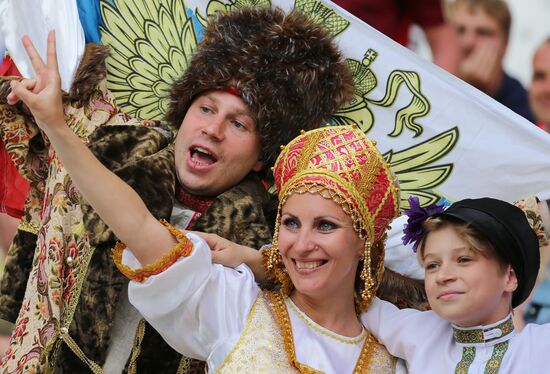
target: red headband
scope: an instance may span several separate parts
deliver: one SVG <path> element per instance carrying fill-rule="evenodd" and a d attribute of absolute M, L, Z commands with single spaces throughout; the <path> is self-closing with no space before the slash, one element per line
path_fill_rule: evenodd
<path fill-rule="evenodd" d="M 241 97 L 241 95 L 240 91 L 236 88 L 232 86 L 230 86 L 223 88 L 222 91 L 229 93 L 236 96 Z"/>

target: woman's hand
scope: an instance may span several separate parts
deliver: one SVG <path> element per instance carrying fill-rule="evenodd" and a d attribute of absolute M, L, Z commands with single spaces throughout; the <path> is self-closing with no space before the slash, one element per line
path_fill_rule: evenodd
<path fill-rule="evenodd" d="M 262 263 L 262 255 L 258 250 L 242 245 L 240 245 L 214 234 L 199 232 L 192 232 L 207 242 L 212 251 L 212 259 L 213 263 L 224 265 L 224 266 L 234 268 L 243 263 L 250 267 L 254 274 L 256 281 L 262 281 L 265 277 L 265 272 Z"/>
<path fill-rule="evenodd" d="M 212 258 L 213 262 L 229 267 L 234 268 L 245 262 L 248 253 L 257 252 L 257 251 L 249 247 L 243 246 L 230 241 L 215 234 L 212 234 L 200 232 L 192 232 L 207 242 L 207 243 L 212 251 Z"/>
<path fill-rule="evenodd" d="M 33 114 L 38 125 L 47 132 L 51 131 L 56 128 L 61 128 L 66 127 L 64 119 L 64 114 L 62 104 L 61 80 L 57 62 L 55 35 L 54 31 L 50 31 L 48 35 L 47 46 L 47 60 L 45 65 L 28 36 L 24 36 L 22 40 L 23 45 L 35 71 L 36 75 L 35 79 L 24 79 L 20 81 L 15 80 L 11 81 L 11 91 L 7 98 L 8 103 L 13 105 L 20 100 L 26 104 Z"/>

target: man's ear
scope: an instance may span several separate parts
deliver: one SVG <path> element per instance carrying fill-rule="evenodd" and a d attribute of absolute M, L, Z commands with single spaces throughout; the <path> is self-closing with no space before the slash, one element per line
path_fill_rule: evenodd
<path fill-rule="evenodd" d="M 260 159 L 253 165 L 251 170 L 255 172 L 258 172 L 262 170 L 264 165 L 263 161 Z"/>
<path fill-rule="evenodd" d="M 506 278 L 505 291 L 512 293 L 516 290 L 518 286 L 518 282 L 516 274 L 514 270 L 511 265 L 508 265 L 507 269 L 506 270 Z"/>

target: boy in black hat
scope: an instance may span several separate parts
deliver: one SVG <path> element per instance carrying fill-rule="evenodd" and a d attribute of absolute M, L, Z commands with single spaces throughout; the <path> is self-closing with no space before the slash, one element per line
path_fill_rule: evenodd
<path fill-rule="evenodd" d="M 418 250 L 418 257 L 425 270 L 425 287 L 432 311 L 422 312 L 409 309 L 399 310 L 389 303 L 377 299 L 362 317 L 363 323 L 387 348 L 390 353 L 405 360 L 410 372 L 440 373 L 454 371 L 458 373 L 478 372 L 535 373 L 544 372 L 548 364 L 546 354 L 548 350 L 546 342 L 550 341 L 550 325 L 529 325 L 520 333 L 515 332 L 511 310 L 526 300 L 534 286 L 539 268 L 539 243 L 522 210 L 506 202 L 489 198 L 460 200 L 445 211 L 441 208 L 408 210 L 409 220 L 405 232 L 405 241 L 414 242 Z"/>

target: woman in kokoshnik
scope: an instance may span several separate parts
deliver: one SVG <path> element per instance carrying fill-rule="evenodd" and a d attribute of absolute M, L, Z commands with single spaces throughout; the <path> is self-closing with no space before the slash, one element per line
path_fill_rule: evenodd
<path fill-rule="evenodd" d="M 183 258 L 175 259 L 172 252 L 152 271 L 156 274 L 143 281 L 132 281 L 129 287 L 130 301 L 175 349 L 189 356 L 206 360 L 210 371 L 220 368 L 222 372 L 277 372 L 328 373 L 395 372 L 396 361 L 359 322 L 358 314 L 367 309 L 381 280 L 383 269 L 385 231 L 389 223 L 398 213 L 399 191 L 392 174 L 380 153 L 361 131 L 353 126 L 319 128 L 302 134 L 285 146 L 275 164 L 274 175 L 280 202 L 272 245 L 263 249 L 264 267 L 269 275 L 280 287 L 279 291 L 262 290 L 255 282 L 253 273 L 264 274 L 263 269 L 253 271 L 239 261 L 234 269 L 212 263 L 212 251 L 199 237 L 208 241 L 214 251 L 231 242 L 212 234 L 188 233 Z M 145 273 L 131 245 L 127 249 L 121 244 L 115 251 L 115 258 L 123 272 L 131 278 L 141 280 Z M 178 233 L 182 244 L 186 242 L 184 235 Z M 227 264 L 227 259 L 216 259 Z"/>

